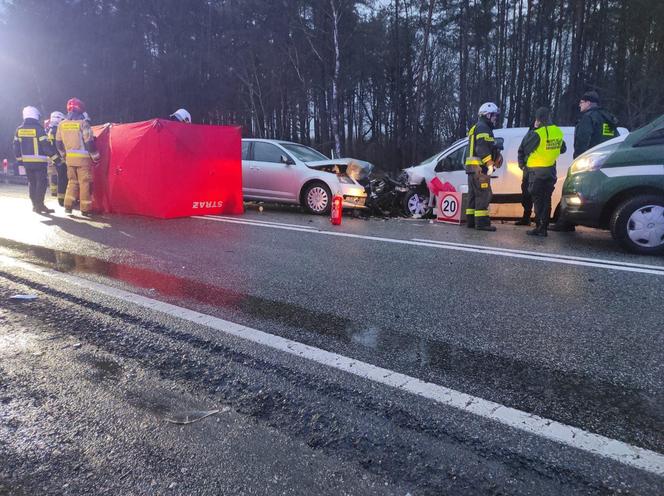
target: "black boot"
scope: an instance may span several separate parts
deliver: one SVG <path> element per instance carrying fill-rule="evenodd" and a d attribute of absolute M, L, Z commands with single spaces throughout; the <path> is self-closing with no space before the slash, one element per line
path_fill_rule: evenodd
<path fill-rule="evenodd" d="M 558 222 L 554 224 L 549 228 L 549 229 L 553 231 L 560 232 L 574 232 L 575 230 L 575 226 L 566 222 Z"/>
<path fill-rule="evenodd" d="M 531 216 L 527 216 L 523 215 L 525 216 L 521 219 L 515 222 L 514 225 L 521 226 L 528 226 L 531 224 L 530 217 Z"/>
<path fill-rule="evenodd" d="M 477 218 L 476 221 L 476 227 L 475 225 L 476 230 L 493 232 L 496 231 L 496 227 L 491 225 L 489 216 L 482 216 L 484 217 Z"/>
<path fill-rule="evenodd" d="M 543 225 L 539 225 L 534 229 L 530 230 L 525 234 L 533 236 L 547 237 L 547 226 Z"/>
<path fill-rule="evenodd" d="M 466 223 L 466 227 L 469 228 L 474 229 L 476 220 L 474 215 L 467 215 Z"/>
<path fill-rule="evenodd" d="M 38 211 L 41 213 L 45 213 L 47 214 L 54 213 L 54 210 L 49 208 L 42 204 L 38 207 Z"/>

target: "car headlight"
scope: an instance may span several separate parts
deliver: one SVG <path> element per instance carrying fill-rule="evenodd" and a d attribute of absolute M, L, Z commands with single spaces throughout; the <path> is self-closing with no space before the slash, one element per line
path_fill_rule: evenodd
<path fill-rule="evenodd" d="M 594 152 L 585 153 L 573 161 L 569 170 L 571 175 L 587 172 L 599 170 L 614 150 L 616 146 L 608 146 Z"/>
<path fill-rule="evenodd" d="M 346 184 L 355 184 L 355 183 L 352 178 L 344 174 L 340 174 L 337 176 L 340 182 Z"/>

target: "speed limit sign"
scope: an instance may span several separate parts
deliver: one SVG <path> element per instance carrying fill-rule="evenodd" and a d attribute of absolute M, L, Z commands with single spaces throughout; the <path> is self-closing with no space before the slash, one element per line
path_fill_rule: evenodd
<path fill-rule="evenodd" d="M 461 210 L 461 193 L 457 192 L 439 192 L 437 199 L 437 204 L 436 208 L 437 212 L 437 220 L 441 222 L 460 224 Z"/>

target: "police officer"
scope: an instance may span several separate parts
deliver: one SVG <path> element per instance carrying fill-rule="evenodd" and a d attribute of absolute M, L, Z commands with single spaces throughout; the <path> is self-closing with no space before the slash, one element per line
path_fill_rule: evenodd
<path fill-rule="evenodd" d="M 54 213 L 53 209 L 47 208 L 44 203 L 45 194 L 48 184 L 47 168 L 49 159 L 55 160 L 58 156 L 56 151 L 48 141 L 46 134 L 40 122 L 40 113 L 38 109 L 32 106 L 27 106 L 22 110 L 23 123 L 16 130 L 13 142 L 14 153 L 18 164 L 24 166 L 28 180 L 29 194 L 33 207 L 33 211 L 39 213 Z"/>
<path fill-rule="evenodd" d="M 566 152 L 566 145 L 563 139 L 563 131 L 557 126 L 550 123 L 550 110 L 546 107 L 539 107 L 536 112 L 534 127 L 523 139 L 520 149 L 524 156 L 529 182 L 528 190 L 533 199 L 536 218 L 536 228 L 526 232 L 528 235 L 541 236 L 547 237 L 547 230 L 551 213 L 551 198 L 556 182 L 556 161 L 559 155 Z"/>
<path fill-rule="evenodd" d="M 55 192 L 60 206 L 64 206 L 64 201 L 67 184 L 67 167 L 57 151 L 58 155 L 57 160 L 51 161 L 56 171 L 54 182 L 52 177 L 51 179 L 51 188 L 53 188 L 53 181 L 55 184 Z M 59 111 L 55 111 L 50 114 L 49 124 L 46 130 L 47 137 L 49 141 L 56 150 L 56 134 L 59 123 L 65 119 L 65 115 Z"/>
<path fill-rule="evenodd" d="M 80 192 L 80 210 L 82 216 L 90 216 L 92 203 L 91 191 L 92 185 L 92 166 L 99 161 L 99 155 L 94 142 L 94 137 L 91 127 L 84 117 L 85 107 L 83 102 L 77 98 L 72 98 L 67 103 L 67 117 L 59 124 L 56 134 L 56 143 L 58 150 L 67 163 L 67 173 L 68 181 L 64 201 L 65 213 L 72 213 L 72 208 Z"/>
<path fill-rule="evenodd" d="M 535 129 L 535 126 L 533 125 L 523 139 L 520 145 L 517 153 L 518 165 L 522 172 L 521 193 L 522 191 L 521 202 L 523 209 L 523 214 L 522 218 L 515 222 L 515 225 L 522 226 L 529 226 L 532 220 L 530 220 L 533 208 L 533 199 L 529 192 L 528 170 L 526 166 L 526 159 L 523 148 L 527 138 L 531 131 Z"/>
<path fill-rule="evenodd" d="M 466 211 L 467 221 L 467 227 L 485 231 L 496 231 L 495 227 L 491 226 L 488 207 L 492 196 L 490 182 L 489 167 L 499 168 L 502 163 L 502 158 L 496 145 L 493 133 L 500 111 L 495 103 L 487 102 L 482 105 L 478 112 L 478 122 L 468 131 L 469 145 L 465 166 L 468 177 L 468 203 Z"/>
<path fill-rule="evenodd" d="M 573 158 L 577 157 L 586 151 L 603 142 L 618 136 L 617 127 L 617 118 L 600 106 L 599 94 L 595 91 L 587 91 L 581 98 L 579 104 L 581 115 L 575 127 L 574 144 L 574 149 Z M 561 219 L 554 225 L 550 229 L 554 231 L 575 231 L 574 225 L 569 223 L 565 219 Z"/>
<path fill-rule="evenodd" d="M 591 148 L 603 142 L 618 136 L 617 127 L 617 118 L 600 106 L 600 102 L 598 93 L 594 91 L 587 91 L 581 98 L 579 104 L 579 108 L 582 114 L 575 128 L 574 147 L 574 152 L 573 157 L 575 158 Z"/>

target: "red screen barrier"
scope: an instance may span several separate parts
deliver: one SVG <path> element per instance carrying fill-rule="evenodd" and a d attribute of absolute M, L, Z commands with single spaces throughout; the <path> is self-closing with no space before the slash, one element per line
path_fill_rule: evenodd
<path fill-rule="evenodd" d="M 135 123 L 95 126 L 96 142 L 101 154 L 101 162 L 95 167 L 93 191 L 93 211 L 100 212 L 141 215 L 162 218 L 168 218 L 212 214 L 243 214 L 241 151 L 241 133 L 239 127 L 186 124 L 159 119 Z"/>

